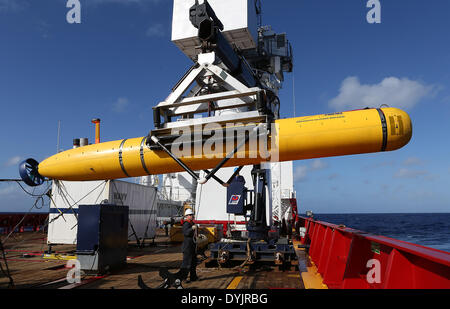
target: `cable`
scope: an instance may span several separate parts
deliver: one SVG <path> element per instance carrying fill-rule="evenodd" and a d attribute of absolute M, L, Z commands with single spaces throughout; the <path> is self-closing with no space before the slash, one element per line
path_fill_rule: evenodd
<path fill-rule="evenodd" d="M 14 232 L 17 227 L 22 223 L 26 216 L 30 213 L 32 209 L 36 207 L 36 209 L 42 209 L 45 204 L 43 200 L 44 195 L 48 196 L 51 202 L 53 202 L 56 208 L 56 204 L 51 195 L 52 194 L 47 194 L 49 188 L 51 184 L 46 188 L 45 193 L 39 194 L 41 195 L 36 195 L 27 191 L 19 184 L 25 193 L 31 196 L 37 197 L 33 205 L 28 212 L 24 216 L 5 239 L 4 244 L 6 241 Z M 60 191 L 61 195 L 69 207 L 67 208 L 72 210 L 78 223 L 78 218 L 76 214 L 73 210 L 73 206 L 77 204 L 82 200 L 88 196 L 103 184 L 106 185 L 106 181 L 101 183 L 72 205 L 68 200 L 64 193 L 62 188 L 60 182 L 56 180 L 55 183 Z M 44 231 L 49 225 L 60 217 L 64 217 L 64 213 L 57 208 L 60 213 L 59 215 L 50 220 L 49 214 L 46 219 L 47 223 L 43 225 L 42 231 Z M 13 246 L 12 248 L 15 248 L 30 238 L 26 238 L 28 239 L 24 239 Z M 42 207 L 37 207 L 39 199 L 41 202 Z M 65 193 L 73 200 L 74 200 L 67 192 Z M 36 231 L 29 237 L 31 237 L 36 233 L 40 231 Z M 67 190 L 62 183 L 66 192 Z M 103 193 L 104 187 L 102 191 Z M 50 202 L 49 205 L 50 208 Z"/>
<path fill-rule="evenodd" d="M 201 204 L 201 200 L 202 194 L 203 184 L 200 184 L 200 192 L 198 202 L 198 208 L 196 213 L 197 219 L 200 211 Z M 196 252 L 198 251 L 198 247 L 197 242 L 195 242 L 196 248 Z M 198 233 L 198 229 L 197 227 L 196 232 L 197 233 L 196 237 L 197 239 Z M 195 209 L 195 206 L 194 207 Z"/>
<path fill-rule="evenodd" d="M 244 267 L 250 260 L 251 262 L 251 249 L 250 244 L 251 238 L 248 238 L 247 241 L 246 248 L 247 253 L 247 257 L 245 261 L 240 265 L 235 268 L 236 269 L 240 269 Z"/>
<path fill-rule="evenodd" d="M 0 249 L 2 253 L 2 257 L 4 261 L 6 270 L 6 272 L 3 268 L 2 264 L 0 262 L 0 269 L 5 276 L 9 279 L 8 288 L 14 288 L 14 282 L 9 270 L 9 268 L 7 262 L 6 256 L 2 241 L 0 239 Z"/>
<path fill-rule="evenodd" d="M 135 237 L 138 245 L 140 246 L 140 242 L 137 234 L 131 221 L 129 221 L 130 226 L 133 232 L 130 236 L 134 234 Z M 121 202 L 123 207 L 124 206 L 125 206 L 123 201 L 122 198 L 121 194 L 119 194 L 119 192 L 114 181 L 115 180 L 111 180 L 111 181 L 113 184 L 115 189 L 118 194 L 119 199 Z"/>
<path fill-rule="evenodd" d="M 293 97 L 293 116 L 296 117 L 296 110 L 295 93 L 295 78 L 294 69 L 292 66 L 292 80 L 293 86 L 292 84 L 293 95 L 292 93 Z"/>
<path fill-rule="evenodd" d="M 199 213 L 200 213 L 201 201 L 202 194 L 203 184 L 200 184 L 200 189 L 198 203 L 198 207 L 196 216 L 198 217 Z"/>
<path fill-rule="evenodd" d="M 69 207 L 68 208 L 72 210 L 78 223 L 78 218 L 77 214 L 73 210 L 73 206 L 77 205 L 81 201 L 92 193 L 102 185 L 106 186 L 106 181 L 102 182 L 93 189 L 90 191 L 77 201 L 69 194 L 68 195 L 67 189 L 64 184 L 59 181 L 55 181 L 56 184 L 61 193 L 61 195 Z M 75 202 L 72 204 L 70 203 L 66 196 L 67 195 Z M 103 188 L 99 195 L 103 192 L 104 188 Z M 63 192 L 63 188 L 64 190 L 66 192 Z M 55 206 L 57 205 L 54 202 Z"/>
<path fill-rule="evenodd" d="M 43 193 L 39 195 L 35 195 L 34 193 L 30 193 L 24 189 L 20 183 L 16 181 L 23 190 L 25 192 L 29 195 L 35 197 L 36 197 L 36 199 L 33 205 L 17 224 L 15 226 L 6 237 L 3 241 L 5 243 L 9 238 L 15 231 L 18 226 L 24 221 L 27 216 L 32 210 L 32 209 L 36 207 L 36 209 L 42 209 L 44 205 L 44 203 L 43 196 L 47 194 L 48 190 L 47 190 L 50 186 L 50 185 L 46 187 L 45 193 Z M 41 201 L 41 207 L 37 207 L 38 200 L 39 201 Z"/>
<path fill-rule="evenodd" d="M 45 193 L 40 194 L 36 195 L 33 193 L 28 192 L 20 183 L 22 181 L 16 180 L 11 180 L 17 183 L 25 193 L 33 197 L 40 197 L 44 195 L 45 195 L 48 190 L 49 187 L 50 189 L 51 184 L 49 184 L 45 190 Z"/>
<path fill-rule="evenodd" d="M 149 219 L 147 223 L 146 229 L 144 235 L 144 239 L 146 238 L 148 229 L 151 219 L 153 211 L 154 211 L 154 208 L 157 203 L 156 200 L 157 196 L 157 192 L 155 191 L 154 197 L 151 210 L 150 209 Z M 154 236 L 153 240 L 155 238 Z"/>

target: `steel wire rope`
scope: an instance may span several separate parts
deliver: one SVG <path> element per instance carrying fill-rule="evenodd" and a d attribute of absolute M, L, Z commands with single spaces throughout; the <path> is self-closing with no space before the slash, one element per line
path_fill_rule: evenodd
<path fill-rule="evenodd" d="M 34 231 L 30 237 L 30 238 L 23 239 L 23 240 L 14 245 L 11 249 L 15 248 L 24 242 L 30 239 L 35 234 L 41 231 L 44 231 L 46 227 L 56 220 L 60 217 L 64 218 L 64 212 L 60 211 L 56 206 L 55 202 L 50 194 L 45 193 L 40 196 L 46 195 L 48 196 L 51 202 L 53 202 L 53 203 L 60 213 L 55 217 L 50 220 L 50 216 L 48 215 L 46 220 L 47 222 L 45 223 L 40 231 Z M 73 212 L 78 222 L 78 218 L 75 213 L 72 207 L 88 196 L 104 183 L 106 187 L 106 181 L 99 185 L 89 192 L 79 200 L 72 205 L 71 206 L 69 202 L 69 209 L 72 209 Z M 64 193 L 60 187 L 61 191 L 62 196 Z M 103 192 L 104 188 L 103 188 L 101 192 Z M 66 202 L 68 203 L 68 201 L 66 198 Z M 24 191 L 28 193 L 25 189 Z M 73 229 L 76 225 L 72 227 Z M 50 208 L 50 204 L 49 202 L 49 206 Z"/>
<path fill-rule="evenodd" d="M 18 180 L 14 180 L 12 181 L 16 182 L 25 193 L 33 197 L 37 197 L 45 195 L 47 192 L 40 194 L 34 194 L 35 187 L 33 190 L 33 193 L 28 192 L 20 183 L 22 181 Z M 48 188 L 50 188 L 51 185 L 50 183 L 45 190 L 46 192 Z M 49 182 L 48 180 L 47 182 Z"/>
<path fill-rule="evenodd" d="M 73 206 L 77 205 L 80 202 L 96 190 L 102 185 L 104 185 L 104 187 L 97 198 L 102 194 L 106 186 L 107 181 L 104 181 L 98 185 L 93 189 L 83 196 L 83 197 L 76 201 L 75 200 L 69 193 L 68 195 L 67 189 L 63 183 L 62 185 L 64 188 L 65 192 L 63 192 L 62 188 L 59 181 L 57 181 L 57 185 L 60 190 L 61 190 L 61 194 L 64 199 L 69 207 L 68 208 L 72 210 L 78 222 L 78 217 L 74 210 L 73 211 Z M 69 202 L 66 196 L 66 194 L 75 202 L 72 204 Z"/>
<path fill-rule="evenodd" d="M 4 269 L 1 262 L 0 263 L 0 269 L 5 276 L 9 279 L 8 288 L 13 288 L 15 287 L 13 278 L 12 278 L 7 262 L 7 260 L 3 244 L 1 240 L 0 241 L 0 249 L 2 253 L 2 259 L 4 260 L 6 271 Z"/>
<path fill-rule="evenodd" d="M 59 192 L 63 200 L 66 204 L 68 207 L 68 209 L 72 210 L 72 211 L 78 223 L 78 217 L 73 208 L 77 203 L 76 202 L 72 205 L 68 199 L 66 195 L 69 195 L 70 198 L 74 201 L 74 200 L 68 193 L 66 188 L 65 187 L 61 182 L 57 180 L 56 182 L 55 182 Z M 62 192 L 65 190 L 67 192 Z M 64 188 L 62 187 L 64 186 Z"/>
<path fill-rule="evenodd" d="M 144 240 L 147 235 L 148 237 L 147 233 L 149 225 L 151 220 L 152 214 L 154 210 L 155 205 L 157 204 L 156 200 L 157 196 L 157 194 L 156 190 L 154 196 L 151 211 L 150 209 L 149 219 L 147 223 L 146 228 L 144 235 Z"/>
<path fill-rule="evenodd" d="M 201 201 L 203 186 L 203 184 L 200 184 L 200 194 L 199 199 L 197 212 L 196 216 L 198 217 L 199 212 L 200 214 Z M 194 240 L 196 247 L 196 253 L 198 250 L 198 246 L 197 242 L 198 234 L 198 227 L 195 231 L 194 236 Z M 195 209 L 195 204 L 194 206 L 194 211 Z"/>
<path fill-rule="evenodd" d="M 128 220 L 131 228 L 132 228 L 133 234 L 129 235 L 128 237 L 132 235 L 134 235 L 136 239 L 138 245 L 140 245 L 140 242 L 137 234 L 135 230 L 133 225 L 130 220 Z M 113 184 L 115 189 L 118 194 L 119 199 L 122 204 L 122 206 L 125 206 L 121 195 L 118 190 L 114 181 L 115 180 L 111 180 L 111 181 Z"/>
<path fill-rule="evenodd" d="M 43 196 L 47 194 L 49 186 L 44 190 L 44 193 L 38 195 L 34 194 L 35 188 L 32 193 L 28 192 L 20 183 L 18 180 L 14 180 L 20 187 L 25 193 L 33 197 L 36 197 L 34 204 L 22 218 L 15 226 L 7 236 L 2 240 L 0 240 L 0 248 L 2 252 L 2 259 L 4 260 L 6 271 L 3 268 L 2 264 L 0 262 L 0 269 L 5 276 L 9 279 L 8 288 L 14 288 L 14 282 L 8 267 L 6 255 L 5 250 L 3 245 L 15 231 L 18 226 L 25 220 L 26 216 L 30 213 L 33 208 L 40 209 L 44 208 L 44 203 Z M 37 207 L 38 201 L 41 201 L 42 205 L 41 207 Z M 23 239 L 20 243 L 24 241 Z"/>
<path fill-rule="evenodd" d="M 34 194 L 34 189 L 32 194 L 26 190 L 20 185 L 19 181 L 16 181 L 25 193 L 31 196 L 36 197 L 35 203 L 33 205 L 30 209 L 19 222 L 10 233 L 3 241 L 5 243 L 8 238 L 12 235 L 17 227 L 22 223 L 26 216 L 30 213 L 33 208 L 39 209 L 43 209 L 44 203 L 43 196 L 46 194 L 56 207 L 56 204 L 51 196 L 51 194 L 47 194 L 49 188 L 51 184 L 47 187 L 44 193 L 38 195 Z M 50 220 L 49 214 L 46 219 L 47 222 L 43 225 L 43 228 L 39 231 L 34 231 L 30 237 L 22 240 L 13 246 L 11 249 L 15 248 L 24 242 L 30 239 L 35 234 L 41 231 L 45 231 L 45 228 L 51 223 L 60 217 L 64 217 L 64 213 L 60 211 L 60 214 L 54 218 Z M 72 207 L 85 198 L 103 184 L 102 183 L 88 193 L 79 200 L 72 205 L 71 206 L 69 202 L 69 209 L 73 210 Z M 37 207 L 37 204 L 40 199 L 42 202 L 42 207 Z M 101 194 L 106 186 L 106 180 L 104 183 L 105 185 L 100 194 Z M 61 193 L 64 194 L 64 193 L 61 189 Z M 68 202 L 67 197 L 65 202 Z M 67 189 L 64 187 L 65 191 Z M 70 198 L 74 200 L 71 196 Z M 49 205 L 50 207 L 50 202 Z M 41 248 L 42 250 L 42 245 Z"/>
<path fill-rule="evenodd" d="M 22 186 L 19 181 L 15 181 L 22 189 L 25 193 L 33 197 L 36 197 L 35 201 L 32 207 L 26 212 L 22 218 L 14 227 L 10 232 L 5 238 L 2 242 L 6 244 L 6 242 L 9 238 L 12 234 L 13 235 L 17 227 L 24 221 L 27 216 L 32 210 L 32 209 L 36 207 L 36 209 L 42 209 L 44 205 L 44 203 L 43 196 L 47 194 L 49 187 L 50 189 L 51 184 L 49 184 L 42 194 L 36 195 L 38 194 L 31 193 L 26 190 Z M 37 208 L 37 204 L 40 199 L 42 202 L 42 206 Z M 24 241 L 23 239 L 22 242 Z"/>

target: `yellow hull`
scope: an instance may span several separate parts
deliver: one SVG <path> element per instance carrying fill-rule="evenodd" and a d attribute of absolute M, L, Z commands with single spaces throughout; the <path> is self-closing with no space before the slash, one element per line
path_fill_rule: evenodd
<path fill-rule="evenodd" d="M 408 114 L 401 110 L 394 108 L 384 108 L 380 109 L 369 109 L 276 120 L 275 124 L 276 130 L 269 139 L 275 146 L 270 149 L 272 161 L 287 161 L 397 150 L 407 144 L 412 137 L 412 125 Z M 184 171 L 168 154 L 161 150 L 151 150 L 145 146 L 146 137 L 139 137 L 90 145 L 65 151 L 48 158 L 39 164 L 38 170 L 41 175 L 53 179 L 76 181 L 112 179 L 143 176 L 151 174 L 163 174 Z M 215 167 L 227 153 L 224 149 L 223 156 L 212 158 L 210 153 L 192 154 L 181 158 L 184 163 L 193 170 L 202 170 Z M 246 150 L 239 152 L 227 162 L 226 166 L 236 166 L 258 164 L 267 160 L 259 155 L 255 156 L 248 148 L 252 149 L 248 144 Z"/>

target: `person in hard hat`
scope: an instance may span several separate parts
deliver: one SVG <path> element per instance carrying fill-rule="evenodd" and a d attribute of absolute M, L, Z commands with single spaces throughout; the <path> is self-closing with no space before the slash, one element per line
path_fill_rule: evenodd
<path fill-rule="evenodd" d="M 182 243 L 183 259 L 181 267 L 185 274 L 187 279 L 187 275 L 189 272 L 189 280 L 186 282 L 196 281 L 199 279 L 196 273 L 197 259 L 196 245 L 194 239 L 195 234 L 197 227 L 194 222 L 194 214 L 191 208 L 188 208 L 185 213 L 185 220 L 183 223 L 182 229 L 184 237 L 183 244 Z"/>

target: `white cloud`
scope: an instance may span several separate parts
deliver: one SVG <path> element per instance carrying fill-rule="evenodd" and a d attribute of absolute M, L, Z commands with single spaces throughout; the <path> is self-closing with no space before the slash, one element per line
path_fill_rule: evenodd
<path fill-rule="evenodd" d="M 160 37 L 164 36 L 165 32 L 164 27 L 162 24 L 157 23 L 157 24 L 152 25 L 148 28 L 146 32 L 146 36 L 151 37 Z"/>
<path fill-rule="evenodd" d="M 419 158 L 415 157 L 410 157 L 406 159 L 403 163 L 405 165 L 410 165 L 408 166 L 414 165 L 418 165 L 422 164 L 422 162 Z"/>
<path fill-rule="evenodd" d="M 28 6 L 28 2 L 23 1 L 19 0 L 0 0 L 0 12 L 5 11 L 19 11 L 23 9 L 27 6 Z"/>
<path fill-rule="evenodd" d="M 362 167 L 362 170 L 370 170 L 394 166 L 397 163 L 394 161 L 381 161 L 383 162 L 378 162 L 369 164 Z"/>
<path fill-rule="evenodd" d="M 310 166 L 310 169 L 313 170 L 320 170 L 325 168 L 329 165 L 327 163 L 319 159 L 313 160 Z"/>
<path fill-rule="evenodd" d="M 402 168 L 396 172 L 394 176 L 397 178 L 417 178 L 421 176 L 424 176 L 429 175 L 429 172 L 424 170 L 413 170 L 405 168 Z"/>
<path fill-rule="evenodd" d="M 49 23 L 43 20 L 41 20 L 37 22 L 36 27 L 37 29 L 40 33 L 42 38 L 47 39 L 51 37 L 50 32 L 51 27 Z"/>
<path fill-rule="evenodd" d="M 317 159 L 312 161 L 309 165 L 301 165 L 296 167 L 294 173 L 294 181 L 301 181 L 305 180 L 309 172 L 314 171 L 320 170 L 324 169 L 328 167 L 328 164 L 320 159 Z"/>
<path fill-rule="evenodd" d="M 306 178 L 307 174 L 308 167 L 303 165 L 296 167 L 294 173 L 294 181 L 302 181 Z"/>
<path fill-rule="evenodd" d="M 425 199 L 427 200 L 436 198 L 436 194 L 434 192 L 422 190 L 418 189 L 420 190 L 415 190 L 411 192 L 407 195 L 409 199 L 415 201 L 423 199 Z"/>
<path fill-rule="evenodd" d="M 114 103 L 112 108 L 113 112 L 120 113 L 124 112 L 128 107 L 130 104 L 128 99 L 124 97 L 121 97 L 117 99 L 115 103 Z"/>
<path fill-rule="evenodd" d="M 369 107 L 379 107 L 383 104 L 394 107 L 405 109 L 411 108 L 418 104 L 423 98 L 431 94 L 435 87 L 405 78 L 400 79 L 396 77 L 390 77 L 383 79 L 379 84 L 361 84 L 358 77 L 347 77 L 342 83 L 338 96 L 329 101 L 329 106 L 336 110 L 340 110 L 348 108 L 355 109 Z"/>
<path fill-rule="evenodd" d="M 4 186 L 0 187 L 0 196 L 5 197 L 3 196 L 8 196 L 16 192 L 16 187 L 12 185 L 7 185 L 9 186 Z"/>
<path fill-rule="evenodd" d="M 7 167 L 14 166 L 18 164 L 19 164 L 19 163 L 22 159 L 22 157 L 18 156 L 13 156 L 15 157 L 11 157 L 7 162 L 6 161 L 4 165 Z"/>
<path fill-rule="evenodd" d="M 339 177 L 339 174 L 337 173 L 332 173 L 334 174 L 330 174 L 328 177 L 328 180 L 333 180 Z"/>

